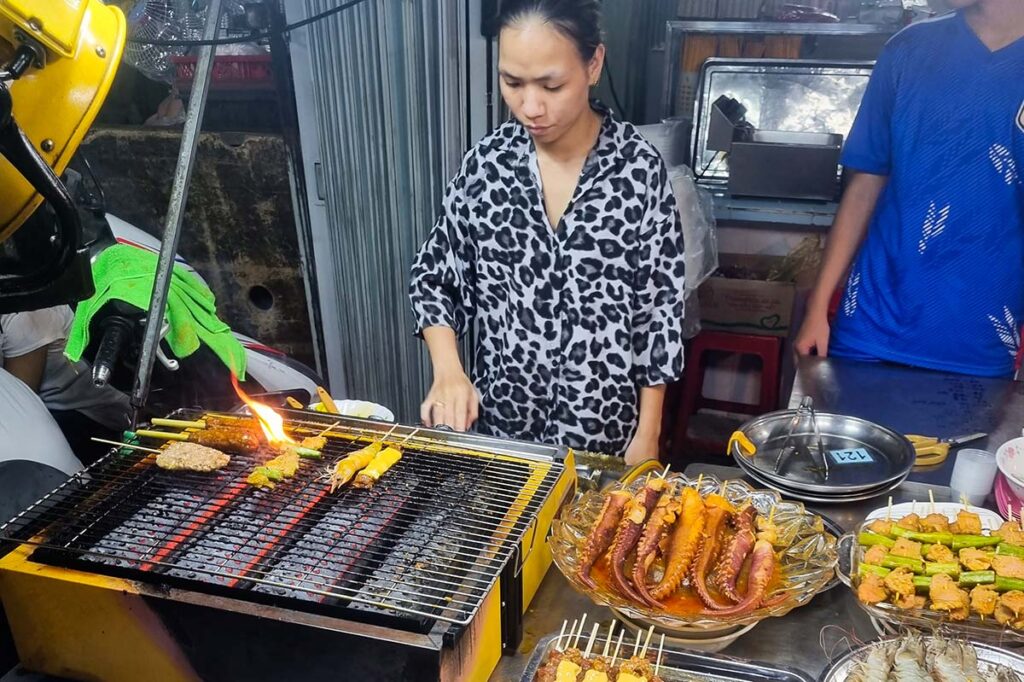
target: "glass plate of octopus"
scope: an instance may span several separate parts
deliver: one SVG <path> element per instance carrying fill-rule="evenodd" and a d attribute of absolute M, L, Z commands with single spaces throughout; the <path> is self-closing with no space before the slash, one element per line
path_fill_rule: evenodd
<path fill-rule="evenodd" d="M 809 601 L 832 579 L 837 558 L 835 536 L 827 532 L 820 517 L 807 511 L 801 503 L 785 501 L 775 491 L 755 489 L 742 480 L 721 481 L 711 475 L 693 479 L 678 473 L 663 478 L 655 476 L 580 494 L 552 524 L 551 548 L 554 561 L 576 590 L 588 595 L 594 602 L 668 629 L 714 629 L 755 623 L 768 617 L 781 616 Z"/>

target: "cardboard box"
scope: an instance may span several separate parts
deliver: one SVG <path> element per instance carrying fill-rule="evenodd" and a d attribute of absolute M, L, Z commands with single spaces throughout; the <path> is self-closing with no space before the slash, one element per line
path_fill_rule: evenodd
<path fill-rule="evenodd" d="M 744 278 L 736 278 L 717 274 L 707 279 L 698 290 L 702 329 L 787 337 L 790 333 L 796 289 L 795 281 L 767 281 L 768 274 L 784 261 L 782 257 L 729 254 L 719 254 L 719 272 L 729 274 L 743 273 Z"/>

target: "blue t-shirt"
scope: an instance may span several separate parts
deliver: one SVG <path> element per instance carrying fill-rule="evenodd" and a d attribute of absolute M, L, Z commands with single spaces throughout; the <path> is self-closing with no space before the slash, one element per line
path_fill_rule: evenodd
<path fill-rule="evenodd" d="M 1024 316 L 1024 38 L 991 53 L 959 13 L 908 27 L 892 38 L 880 55 L 843 154 L 841 163 L 854 170 L 889 177 L 863 244 L 855 260 L 833 328 L 829 354 L 894 362 L 985 377 L 1011 374 Z"/>

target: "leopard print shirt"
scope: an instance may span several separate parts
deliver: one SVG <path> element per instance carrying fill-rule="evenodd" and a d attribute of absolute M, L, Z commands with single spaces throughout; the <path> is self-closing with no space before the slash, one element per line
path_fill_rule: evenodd
<path fill-rule="evenodd" d="M 526 129 L 515 119 L 503 124 L 466 154 L 460 171 L 447 187 L 440 215 L 412 266 L 410 296 L 418 333 L 429 326 L 448 326 L 461 335 L 475 327 L 475 384 L 481 397 L 478 430 L 489 435 L 555 444 L 604 453 L 623 453 L 637 428 L 639 387 L 664 384 L 680 377 L 683 363 L 682 319 L 684 262 L 682 229 L 664 163 L 652 146 L 629 124 L 618 120 L 597 102 L 594 109 L 605 115 L 597 142 L 584 165 L 577 188 L 556 230 L 552 230 L 546 215 L 533 143 Z"/>

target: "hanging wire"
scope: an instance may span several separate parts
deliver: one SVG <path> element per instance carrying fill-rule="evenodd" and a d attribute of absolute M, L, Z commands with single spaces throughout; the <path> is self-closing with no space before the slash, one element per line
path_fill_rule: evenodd
<path fill-rule="evenodd" d="M 292 31 L 322 20 L 363 3 L 368 0 L 351 0 L 343 4 L 315 15 L 304 20 L 287 25 L 278 31 L 265 31 L 248 35 L 244 37 L 222 38 L 207 40 L 166 40 L 154 39 L 150 40 L 130 38 L 127 41 L 134 44 L 170 47 L 194 47 L 210 45 L 214 46 L 246 43 L 268 38 L 277 33 L 284 35 Z"/>

